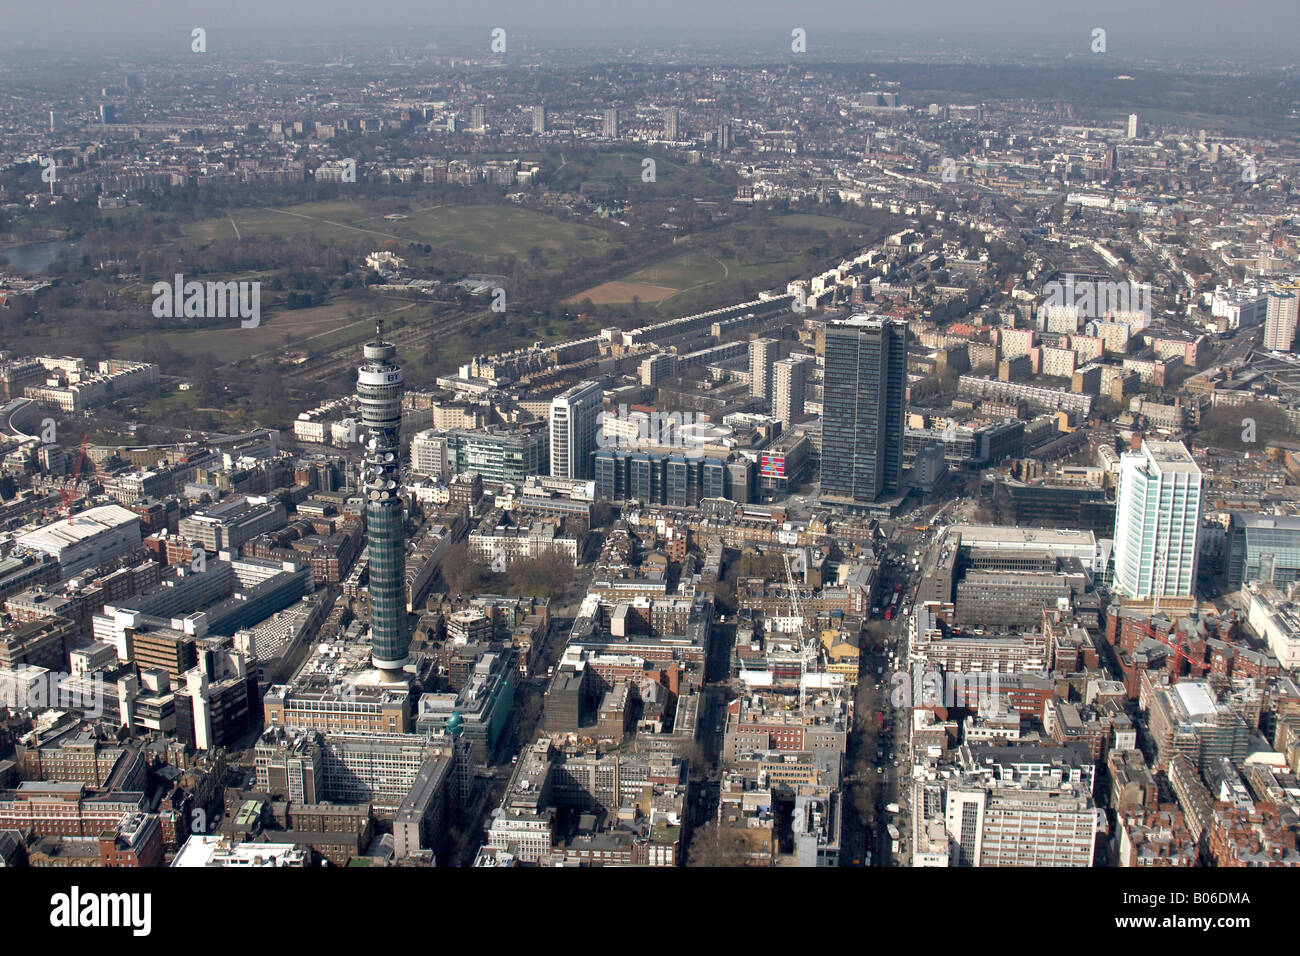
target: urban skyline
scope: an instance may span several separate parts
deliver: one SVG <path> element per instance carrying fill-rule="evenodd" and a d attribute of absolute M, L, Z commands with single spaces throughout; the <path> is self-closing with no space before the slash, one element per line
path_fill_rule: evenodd
<path fill-rule="evenodd" d="M 1100 871 L 1081 908 L 1030 908 L 1029 931 L 1159 928 L 1265 928 L 1286 885 L 1221 871 L 1300 866 L 1300 99 L 1295 12 L 1281 2 L 1098 4 L 786 4 L 539 7 L 500 0 L 478 5 L 168 4 L 126 0 L 108 12 L 57 0 L 7 16 L 0 42 L 0 605 L 0 869 L 24 870 L 10 923 L 60 933 L 83 919 L 172 942 L 191 930 L 193 880 L 171 870 L 603 868 L 658 870 L 730 870 L 719 913 L 756 873 L 787 868 L 997 871 L 977 884 L 921 872 L 880 898 L 922 916 L 940 880 L 968 894 L 967 910 L 1019 900 L 1040 868 Z M 361 903 L 403 944 L 416 926 L 389 892 Z M 1189 898 L 1146 899 L 1166 868 L 1189 869 Z M 121 900 L 99 893 L 97 869 L 124 868 Z M 288 907 L 313 891 L 286 873 Z"/>

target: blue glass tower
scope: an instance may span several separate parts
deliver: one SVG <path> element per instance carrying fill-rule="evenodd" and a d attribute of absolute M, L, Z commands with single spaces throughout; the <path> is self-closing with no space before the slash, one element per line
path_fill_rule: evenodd
<path fill-rule="evenodd" d="M 373 663 L 385 680 L 401 680 L 403 669 L 408 660 L 409 639 L 406 631 L 405 554 L 403 535 L 403 503 L 400 493 L 400 429 L 404 386 L 402 368 L 395 362 L 396 347 L 383 339 L 382 322 L 377 323 L 375 340 L 364 345 L 364 361 L 358 370 L 357 391 L 363 421 L 370 432 L 361 476 L 366 501 L 372 652 Z"/>

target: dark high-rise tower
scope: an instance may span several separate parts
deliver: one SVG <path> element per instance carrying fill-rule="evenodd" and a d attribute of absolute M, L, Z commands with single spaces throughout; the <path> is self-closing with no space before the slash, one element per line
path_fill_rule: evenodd
<path fill-rule="evenodd" d="M 396 347 L 383 339 L 382 322 L 377 323 L 375 340 L 364 345 L 364 361 L 358 370 L 357 393 L 363 420 L 370 432 L 362 472 L 363 491 L 366 497 L 372 660 L 385 679 L 399 680 L 408 658 L 409 639 L 406 632 L 405 557 L 403 534 L 403 503 L 400 493 L 400 431 L 404 385 L 401 367 L 395 362 Z"/>
<path fill-rule="evenodd" d="M 821 486 L 822 496 L 869 503 L 902 488 L 902 446 L 906 412 L 907 322 L 858 316 L 826 326 Z"/>

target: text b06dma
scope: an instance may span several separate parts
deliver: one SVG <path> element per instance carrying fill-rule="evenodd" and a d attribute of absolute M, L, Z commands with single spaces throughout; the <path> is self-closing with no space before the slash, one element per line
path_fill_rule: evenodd
<path fill-rule="evenodd" d="M 1181 892 L 1159 893 L 1124 893 L 1123 902 L 1147 905 L 1153 908 L 1166 904 L 1250 904 L 1249 893 L 1241 892 L 1215 891 L 1201 891 L 1191 893 Z"/>

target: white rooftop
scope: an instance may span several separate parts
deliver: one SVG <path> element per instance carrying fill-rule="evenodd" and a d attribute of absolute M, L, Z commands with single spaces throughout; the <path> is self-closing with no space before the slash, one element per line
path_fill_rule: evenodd
<path fill-rule="evenodd" d="M 1174 472 L 1196 474 L 1202 473 L 1184 444 L 1176 441 L 1143 441 L 1143 449 L 1149 459 L 1161 471 L 1167 473 Z"/>
<path fill-rule="evenodd" d="M 959 525 L 951 529 L 960 532 L 963 545 L 972 546 L 989 543 L 1006 543 L 1030 545 L 1039 545 L 1045 548 L 1067 545 L 1080 546 L 1095 546 L 1096 536 L 1092 531 L 1072 529 L 1047 529 L 989 525 Z"/>
<path fill-rule="evenodd" d="M 1173 688 L 1184 708 L 1191 718 L 1213 715 L 1216 710 L 1215 700 L 1209 689 L 1207 684 L 1200 682 L 1181 681 Z"/>
<path fill-rule="evenodd" d="M 72 545 L 139 520 L 138 516 L 120 505 L 102 505 L 73 515 L 70 521 L 62 518 L 43 527 L 17 537 L 15 542 L 18 546 L 55 555 Z"/>
<path fill-rule="evenodd" d="M 272 867 L 303 865 L 305 855 L 296 845 L 283 843 L 245 843 L 232 846 L 225 837 L 194 834 L 189 837 L 172 862 L 173 867 L 245 866 Z"/>

